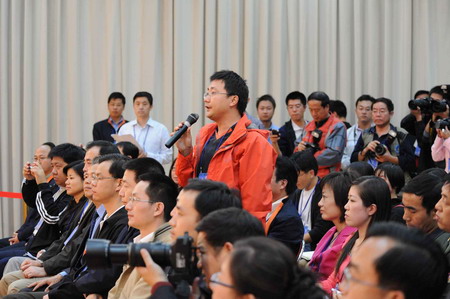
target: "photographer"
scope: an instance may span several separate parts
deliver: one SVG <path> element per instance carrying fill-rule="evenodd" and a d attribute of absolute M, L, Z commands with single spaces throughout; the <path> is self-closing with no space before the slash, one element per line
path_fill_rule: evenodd
<path fill-rule="evenodd" d="M 219 272 L 221 266 L 225 260 L 231 253 L 234 247 L 234 243 L 242 239 L 255 236 L 264 236 L 264 230 L 260 222 L 253 216 L 246 211 L 241 209 L 232 207 L 215 211 L 209 214 L 200 222 L 196 228 L 198 233 L 197 246 L 197 253 L 199 257 L 198 267 L 202 270 L 209 292 L 204 298 L 210 297 L 210 292 L 211 276 L 215 273 Z M 167 279 L 159 267 L 153 261 L 147 251 L 143 250 L 141 253 L 146 264 L 146 268 L 138 268 L 144 278 L 149 285 L 153 285 L 151 298 L 178 298 L 175 294 L 172 286 L 167 283 Z"/>
<path fill-rule="evenodd" d="M 410 135 L 398 129 L 390 123 L 392 117 L 394 113 L 394 106 L 391 100 L 386 98 L 377 98 L 372 105 L 372 111 L 374 126 L 362 133 L 356 145 L 351 157 L 351 162 L 360 161 L 367 161 L 375 169 L 379 164 L 385 162 L 390 162 L 394 164 L 398 164 L 405 172 L 411 172 L 415 169 L 414 146 L 414 138 Z"/>
<path fill-rule="evenodd" d="M 307 149 L 313 152 L 319 167 L 317 175 L 322 178 L 332 171 L 339 171 L 341 167 L 341 161 L 346 143 L 346 127 L 339 119 L 329 113 L 330 107 L 330 101 L 328 95 L 323 92 L 318 91 L 312 93 L 308 98 L 308 104 L 311 115 L 314 121 L 307 124 L 305 128 L 306 133 L 301 143 L 297 146 L 296 151 L 304 151 Z"/>

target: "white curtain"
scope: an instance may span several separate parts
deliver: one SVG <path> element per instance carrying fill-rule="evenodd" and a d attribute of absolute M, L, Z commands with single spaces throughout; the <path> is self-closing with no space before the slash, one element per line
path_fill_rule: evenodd
<path fill-rule="evenodd" d="M 450 82 L 450 1 L 442 0 L 171 0 L 0 0 L 0 141 L 0 191 L 20 192 L 21 169 L 24 162 L 31 159 L 35 147 L 44 141 L 82 143 L 90 141 L 92 124 L 107 117 L 106 100 L 111 91 L 122 91 L 128 99 L 125 115 L 127 119 L 133 119 L 132 98 L 137 91 L 146 90 L 154 95 L 153 118 L 171 128 L 193 111 L 202 115 L 202 121 L 195 126 L 195 131 L 208 120 L 204 118 L 202 96 L 212 73 L 221 69 L 232 69 L 247 79 L 250 90 L 249 112 L 255 114 L 256 98 L 266 93 L 273 94 L 278 104 L 273 122 L 280 125 L 288 119 L 283 99 L 290 91 L 299 90 L 307 95 L 316 90 L 324 90 L 332 99 L 340 99 L 347 104 L 349 121 L 354 121 L 353 108 L 355 99 L 363 93 L 391 98 L 395 104 L 395 125 L 407 112 L 407 102 L 415 91 Z M 1 235 L 8 236 L 22 222 L 20 200 L 0 199 Z"/>

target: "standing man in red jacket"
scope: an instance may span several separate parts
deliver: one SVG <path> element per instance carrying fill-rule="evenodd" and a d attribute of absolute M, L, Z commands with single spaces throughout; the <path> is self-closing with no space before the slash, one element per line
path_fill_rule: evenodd
<path fill-rule="evenodd" d="M 196 138 L 196 145 L 192 146 L 192 137 L 189 129 L 176 143 L 179 153 L 176 164 L 176 171 L 179 178 L 179 184 L 184 187 L 190 178 L 198 177 L 204 179 L 209 179 L 226 183 L 229 187 L 238 189 L 241 194 L 243 208 L 265 223 L 266 214 L 271 210 L 272 197 L 271 188 L 271 179 L 277 155 L 268 141 L 268 132 L 251 127 L 251 122 L 244 113 L 248 102 L 248 88 L 246 82 L 239 75 L 232 71 L 225 70 L 217 72 L 210 77 L 210 83 L 204 96 L 206 116 L 214 122 L 203 127 Z M 175 130 L 179 129 L 182 125 L 181 123 Z"/>

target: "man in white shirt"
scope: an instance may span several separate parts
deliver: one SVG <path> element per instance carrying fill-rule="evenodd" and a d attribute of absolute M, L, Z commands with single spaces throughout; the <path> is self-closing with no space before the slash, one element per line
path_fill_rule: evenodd
<path fill-rule="evenodd" d="M 143 150 L 140 156 L 145 156 L 153 158 L 162 164 L 166 164 L 172 162 L 172 150 L 165 147 L 165 143 L 170 137 L 167 128 L 162 124 L 150 118 L 150 112 L 153 106 L 153 96 L 149 93 L 144 91 L 136 93 L 133 99 L 133 106 L 136 117 L 136 119 L 125 124 L 121 127 L 118 136 L 130 135 L 135 139 Z"/>
<path fill-rule="evenodd" d="M 369 95 L 362 95 L 357 99 L 356 104 L 355 112 L 357 119 L 357 123 L 350 127 L 347 131 L 347 142 L 341 162 L 341 165 L 343 169 L 347 168 L 350 164 L 350 159 L 355 146 L 360 136 L 363 131 L 370 128 L 372 124 L 372 105 L 374 98 Z"/>

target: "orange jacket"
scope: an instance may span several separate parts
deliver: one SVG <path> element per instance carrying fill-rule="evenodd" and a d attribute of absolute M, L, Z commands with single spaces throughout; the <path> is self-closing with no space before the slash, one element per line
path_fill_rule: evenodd
<path fill-rule="evenodd" d="M 259 219 L 264 223 L 266 215 L 271 209 L 272 200 L 271 185 L 271 180 L 275 165 L 277 155 L 268 141 L 268 131 L 247 128 L 252 122 L 244 115 L 237 123 L 232 133 L 229 137 L 220 147 L 214 155 L 209 164 L 207 178 L 216 181 L 220 181 L 226 184 L 231 188 L 235 188 L 239 190 L 241 195 L 243 208 Z M 191 154 L 185 157 L 179 153 L 176 164 L 176 173 L 179 179 L 180 186 L 184 186 L 188 184 L 188 179 L 195 177 L 195 170 L 204 146 L 207 141 L 214 132 L 218 126 L 214 123 L 203 126 L 196 139 L 196 144 Z"/>

